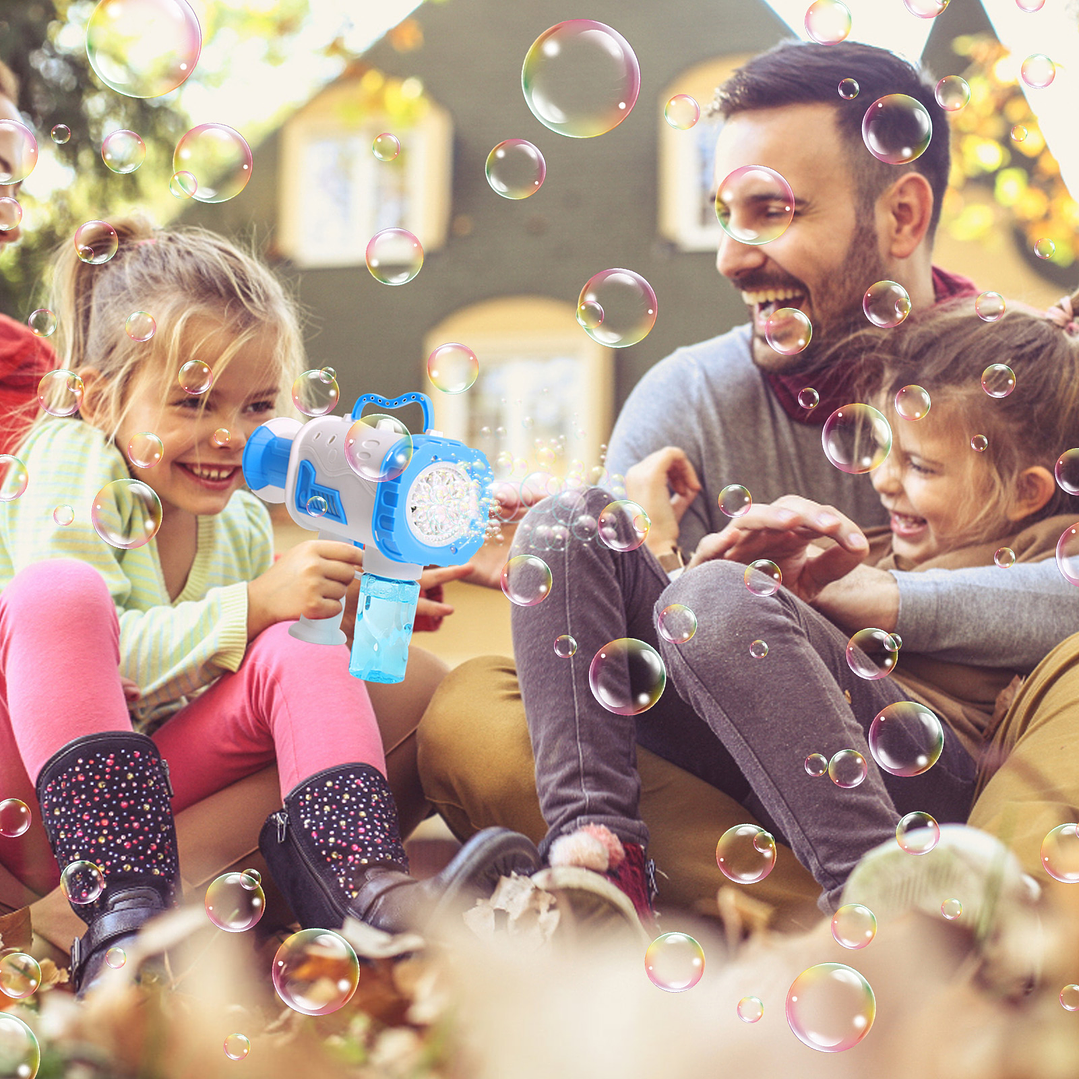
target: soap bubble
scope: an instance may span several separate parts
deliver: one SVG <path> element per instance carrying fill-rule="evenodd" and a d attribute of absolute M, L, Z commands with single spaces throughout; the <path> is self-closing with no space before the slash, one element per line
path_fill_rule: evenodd
<path fill-rule="evenodd" d="M 943 917 L 948 920 L 955 920 L 961 916 L 963 909 L 961 901 L 955 898 L 950 898 L 943 901 L 941 905 L 941 912 Z"/>
<path fill-rule="evenodd" d="M 1047 55 L 1034 53 L 1030 55 L 1022 62 L 1020 72 L 1022 81 L 1029 87 L 1037 89 L 1047 88 L 1055 80 L 1056 68 L 1052 60 Z"/>
<path fill-rule="evenodd" d="M 387 162 L 395 159 L 401 151 L 401 142 L 393 133 L 384 132 L 376 136 L 372 144 L 372 153 L 380 161 Z"/>
<path fill-rule="evenodd" d="M 575 655 L 577 651 L 577 642 L 570 634 L 563 634 L 556 637 L 554 644 L 554 652 L 559 658 L 568 659 Z"/>
<path fill-rule="evenodd" d="M 927 149 L 932 137 L 932 123 L 926 108 L 914 98 L 903 94 L 891 94 L 878 99 L 867 109 L 862 122 L 862 139 L 868 150 L 881 161 L 892 164 L 905 164 L 916 159 Z"/>
<path fill-rule="evenodd" d="M 647 538 L 651 522 L 642 507 L 635 502 L 623 499 L 610 502 L 600 513 L 597 520 L 599 538 L 606 546 L 615 551 L 626 552 L 639 548 Z"/>
<path fill-rule="evenodd" d="M 4 148 L 5 152 L 0 163 L 0 185 L 12 185 L 22 182 L 33 172 L 38 160 L 38 147 L 36 139 L 27 127 L 18 121 L 9 119 L 0 119 L 0 143 Z"/>
<path fill-rule="evenodd" d="M 151 432 L 138 432 L 130 439 L 127 451 L 128 457 L 132 464 L 140 468 L 149 468 L 159 464 L 163 454 L 163 446 L 159 437 Z"/>
<path fill-rule="evenodd" d="M 1056 547 L 1056 562 L 1061 573 L 1069 583 L 1079 585 L 1079 525 L 1073 525 L 1062 533 Z"/>
<path fill-rule="evenodd" d="M 0 955 L 0 992 L 13 999 L 25 999 L 33 995 L 41 983 L 41 969 L 36 959 L 26 953 L 18 951 L 11 951 Z"/>
<path fill-rule="evenodd" d="M 924 855 L 935 848 L 940 838 L 940 829 L 936 820 L 928 813 L 917 811 L 906 814 L 899 822 L 896 829 L 897 842 L 901 849 L 913 855 Z"/>
<path fill-rule="evenodd" d="M 878 410 L 864 403 L 856 403 L 836 409 L 822 427 L 822 442 L 825 454 L 834 466 L 849 474 L 861 474 L 870 471 L 883 463 L 891 449 L 892 433 L 887 420 Z"/>
<path fill-rule="evenodd" d="M 788 183 L 778 172 L 761 165 L 746 165 L 733 170 L 718 186 L 715 203 L 717 217 L 724 232 L 739 242 L 749 245 L 762 245 L 776 239 L 784 233 L 792 221 L 795 208 L 794 195 Z"/>
<path fill-rule="evenodd" d="M 637 715 L 651 708 L 659 699 L 665 687 L 666 671 L 659 653 L 645 642 L 631 638 L 619 638 L 609 642 L 597 651 L 589 667 L 589 685 L 596 700 L 607 710 L 619 715 Z"/>
<path fill-rule="evenodd" d="M 920 18 L 927 19 L 933 18 L 939 15 L 948 7 L 950 0 L 902 0 L 908 11 Z"/>
<path fill-rule="evenodd" d="M 805 387 L 798 392 L 797 401 L 800 407 L 810 410 L 818 406 L 820 400 L 818 391 L 814 388 L 810 387 Z"/>
<path fill-rule="evenodd" d="M 74 235 L 74 242 L 79 260 L 92 265 L 99 265 L 109 261 L 117 252 L 119 244 L 118 236 L 114 228 L 107 222 L 96 220 L 91 220 L 79 226 Z"/>
<path fill-rule="evenodd" d="M 386 228 L 375 234 L 368 243 L 366 250 L 366 264 L 372 276 L 381 283 L 394 286 L 405 284 L 416 277 L 423 265 L 424 253 L 419 240 L 410 232 L 401 228 Z"/>
<path fill-rule="evenodd" d="M 755 639 L 750 646 L 750 656 L 755 659 L 761 659 L 766 658 L 769 653 L 769 648 L 766 642 L 760 639 Z"/>
<path fill-rule="evenodd" d="M 1066 1010 L 1073 1012 L 1079 1010 L 1079 985 L 1073 983 L 1064 986 L 1061 990 L 1058 997 L 1062 1007 Z"/>
<path fill-rule="evenodd" d="M 457 394 L 468 390 L 476 381 L 479 371 L 479 361 L 475 353 L 465 345 L 457 343 L 445 343 L 435 348 L 427 359 L 427 370 L 430 380 L 437 389 L 448 394 Z"/>
<path fill-rule="evenodd" d="M 179 385 L 188 395 L 197 396 L 207 393 L 212 386 L 214 377 L 212 369 L 204 362 L 200 360 L 190 360 L 182 365 L 178 372 L 177 379 Z"/>
<path fill-rule="evenodd" d="M 37 396 L 42 409 L 50 415 L 61 417 L 71 416 L 79 409 L 84 391 L 83 379 L 73 371 L 60 369 L 48 372 L 38 381 Z"/>
<path fill-rule="evenodd" d="M 60 882 L 61 889 L 66 899 L 74 905 L 83 905 L 93 902 L 100 897 L 105 887 L 105 878 L 102 869 L 95 863 L 85 860 L 75 860 L 67 865 L 61 873 Z"/>
<path fill-rule="evenodd" d="M 940 720 L 930 708 L 913 701 L 900 701 L 886 706 L 874 718 L 868 734 L 868 742 L 871 754 L 880 768 L 893 775 L 906 777 L 920 775 L 933 766 L 941 755 L 944 745 L 944 731 Z"/>
<path fill-rule="evenodd" d="M 329 504 L 326 498 L 320 494 L 316 494 L 309 497 L 304 507 L 305 512 L 313 517 L 320 517 L 329 512 Z"/>
<path fill-rule="evenodd" d="M 586 300 L 578 306 L 576 314 L 578 323 L 587 330 L 595 329 L 603 322 L 604 314 L 602 306 L 593 300 Z"/>
<path fill-rule="evenodd" d="M 1015 564 L 1016 558 L 1015 552 L 1011 548 L 1005 547 L 1000 547 L 994 554 L 994 564 L 999 568 L 1006 569 L 1010 568 Z"/>
<path fill-rule="evenodd" d="M 546 165 L 542 154 L 537 147 L 530 142 L 520 139 L 510 139 L 499 143 L 490 152 L 486 160 L 485 173 L 489 186 L 500 196 L 513 200 L 520 200 L 530 196 L 540 189 L 546 176 Z"/>
<path fill-rule="evenodd" d="M 105 957 L 107 965 L 113 969 L 120 969 L 126 964 L 126 952 L 122 947 L 114 946 L 108 949 Z"/>
<path fill-rule="evenodd" d="M 295 1011 L 309 1015 L 326 1015 L 341 1009 L 353 996 L 359 981 L 359 963 L 355 952 L 346 939 L 336 932 L 324 929 L 310 928 L 292 934 L 281 945 L 275 955 L 272 967 L 273 986 L 281 1000 Z"/>
<path fill-rule="evenodd" d="M 231 1033 L 224 1038 L 223 1048 L 226 1056 L 232 1060 L 240 1060 L 246 1058 L 250 1051 L 250 1041 L 246 1036 L 240 1033 Z"/>
<path fill-rule="evenodd" d="M 866 317 L 872 324 L 880 328 L 893 328 L 904 322 L 911 310 L 911 302 L 908 294 L 901 284 L 888 280 L 881 280 L 870 286 L 863 298 L 863 310 Z"/>
<path fill-rule="evenodd" d="M 1067 493 L 1073 495 L 1079 494 L 1079 448 L 1072 448 L 1061 454 L 1054 467 L 1054 473 L 1058 486 Z"/>
<path fill-rule="evenodd" d="M 763 597 L 774 595 L 782 585 L 782 573 L 779 567 L 769 559 L 758 559 L 748 565 L 744 574 L 744 582 L 747 588 L 752 594 Z"/>
<path fill-rule="evenodd" d="M 534 606 L 547 598 L 552 588 L 553 577 L 548 564 L 535 555 L 526 555 L 522 554 L 509 559 L 503 567 L 500 578 L 502 590 L 509 600 L 516 605 L 524 607 Z"/>
<path fill-rule="evenodd" d="M 840 0 L 814 0 L 807 9 L 804 19 L 805 31 L 813 41 L 823 45 L 836 44 L 846 39 L 850 32 L 852 23 L 850 11 Z"/>
<path fill-rule="evenodd" d="M 676 94 L 669 99 L 664 109 L 664 116 L 667 123 L 672 127 L 678 130 L 688 130 L 695 126 L 700 116 L 700 105 L 693 97 L 683 94 Z"/>
<path fill-rule="evenodd" d="M 131 314 L 125 322 L 125 331 L 130 338 L 138 342 L 145 342 L 151 339 L 156 331 L 156 321 L 149 313 L 142 311 L 138 311 Z"/>
<path fill-rule="evenodd" d="M 414 444 L 410 431 L 394 416 L 369 412 L 353 422 L 346 433 L 344 451 L 346 462 L 359 477 L 378 483 L 395 480 L 405 472 L 412 460 Z M 434 491 L 436 498 L 443 492 Z"/>
<path fill-rule="evenodd" d="M 26 490 L 29 480 L 28 472 L 24 463 L 18 458 L 9 454 L 0 454 L 0 502 L 9 502 L 21 496 Z"/>
<path fill-rule="evenodd" d="M 1046 260 L 1051 259 L 1055 253 L 1056 247 L 1054 241 L 1049 238 L 1040 238 L 1035 243 L 1033 249 L 1034 253 L 1039 259 Z"/>
<path fill-rule="evenodd" d="M 186 170 L 181 170 L 174 173 L 170 179 L 169 188 L 171 194 L 175 197 L 181 199 L 190 199 L 197 193 L 198 183 L 194 174 Z"/>
<path fill-rule="evenodd" d="M 4 1011 L 0 1011 L 0 1073 L 7 1079 L 35 1079 L 40 1066 L 40 1048 L 36 1037 L 30 1027 L 16 1016 Z"/>
<path fill-rule="evenodd" d="M 1046 0 L 1016 0 L 1017 5 L 1020 10 L 1026 13 L 1033 13 L 1041 10 Z"/>
<path fill-rule="evenodd" d="M 838 90 L 839 96 L 845 100 L 851 100 L 857 97 L 860 91 L 859 83 L 854 78 L 843 78 L 838 85 Z"/>
<path fill-rule="evenodd" d="M 894 400 L 894 406 L 897 413 L 901 418 L 908 420 L 918 420 L 923 418 L 929 413 L 931 406 L 931 399 L 927 390 L 923 387 L 914 384 L 910 384 L 899 389 L 896 393 Z"/>
<path fill-rule="evenodd" d="M 723 875 L 736 883 L 751 884 L 764 880 L 771 872 L 775 865 L 777 853 L 775 839 L 769 832 L 759 826 L 747 823 L 732 827 L 725 831 L 718 842 L 716 852 L 717 864 Z"/>
<path fill-rule="evenodd" d="M 91 511 L 91 522 L 98 535 L 112 546 L 122 549 L 134 549 L 144 545 L 158 533 L 162 519 L 162 505 L 156 492 L 140 480 L 124 478 L 108 482 L 95 496 Z"/>
<path fill-rule="evenodd" d="M 599 344 L 613 348 L 627 347 L 637 343 L 647 336 L 655 324 L 658 306 L 655 294 L 648 282 L 640 275 L 628 269 L 613 268 L 602 271 L 588 280 L 578 298 L 578 312 L 585 304 L 594 304 L 600 313 L 600 321 L 591 326 L 581 322 L 587 334 Z"/>
<path fill-rule="evenodd" d="M 49 337 L 55 332 L 58 323 L 57 316 L 50 309 L 42 308 L 32 312 L 27 320 L 27 324 L 36 337 Z"/>
<path fill-rule="evenodd" d="M 73 523 L 75 516 L 72 507 L 65 505 L 57 505 L 53 510 L 52 517 L 56 526 L 65 527 Z"/>
<path fill-rule="evenodd" d="M 892 674 L 898 658 L 898 649 L 891 634 L 881 629 L 869 627 L 858 631 L 849 640 L 846 647 L 846 660 L 851 671 L 860 678 L 868 680 L 880 680 Z"/>
<path fill-rule="evenodd" d="M 718 498 L 718 505 L 721 512 L 728 517 L 737 518 L 747 513 L 752 506 L 752 497 L 747 488 L 739 484 L 729 484 L 720 491 Z"/>
<path fill-rule="evenodd" d="M 832 937 L 843 947 L 853 950 L 864 948 L 874 939 L 877 929 L 877 923 L 874 913 L 867 907 L 858 903 L 848 903 L 839 907 L 833 916 L 831 923 Z"/>
<path fill-rule="evenodd" d="M 971 448 L 976 452 L 984 452 L 988 447 L 988 440 L 985 435 L 979 433 L 971 437 L 970 444 Z"/>
<path fill-rule="evenodd" d="M 31 812 L 26 803 L 16 798 L 8 798 L 0 801 L 0 836 L 7 838 L 15 838 L 24 834 L 30 827 L 32 820 Z"/>
<path fill-rule="evenodd" d="M 122 175 L 130 174 L 138 169 L 145 160 L 146 148 L 142 138 L 134 131 L 122 129 L 111 132 L 105 137 L 102 144 L 102 158 L 105 164 L 112 172 Z"/>
<path fill-rule="evenodd" d="M 327 415 L 337 406 L 340 395 L 340 388 L 335 378 L 326 375 L 322 369 L 313 369 L 302 372 L 294 381 L 291 390 L 292 401 L 298 411 L 305 416 L 314 417 Z"/>
<path fill-rule="evenodd" d="M 1011 130 L 1010 135 L 1014 142 L 1023 142 L 1027 138 L 1028 132 L 1027 128 L 1022 125 L 1014 125 Z"/>
<path fill-rule="evenodd" d="M 627 41 L 608 25 L 588 19 L 573 19 L 552 26 L 537 38 L 527 52 L 522 69 L 522 87 L 526 103 L 537 119 L 552 131 L 576 138 L 594 137 L 609 131 L 622 122 L 634 107 L 640 88 L 640 70 L 636 56 Z"/>
<path fill-rule="evenodd" d="M 796 355 L 807 347 L 812 337 L 812 325 L 808 317 L 798 308 L 785 307 L 774 311 L 765 321 L 765 338 L 770 347 L 779 354 L 786 356 Z"/>
<path fill-rule="evenodd" d="M 828 768 L 829 777 L 836 786 L 845 789 L 849 789 L 860 785 L 868 775 L 868 764 L 864 756 L 854 749 L 846 749 L 835 753 L 829 761 Z"/>
<path fill-rule="evenodd" d="M 205 123 L 189 130 L 178 142 L 173 155 L 173 173 L 190 172 L 196 179 L 196 188 L 192 196 L 199 202 L 215 204 L 230 200 L 242 192 L 250 179 L 252 172 L 252 154 L 248 144 L 241 134 L 228 125 L 217 123 Z"/>
<path fill-rule="evenodd" d="M 697 628 L 697 619 L 695 613 L 688 607 L 679 603 L 673 603 L 664 608 L 660 613 L 657 620 L 657 630 L 664 639 L 673 644 L 683 644 L 693 638 Z"/>
<path fill-rule="evenodd" d="M 756 1023 L 762 1018 L 764 1009 L 763 1003 L 758 997 L 750 995 L 740 999 L 736 1008 L 737 1014 L 740 1020 L 746 1023 Z"/>
<path fill-rule="evenodd" d="M 260 884 L 238 872 L 228 872 L 217 877 L 208 887 L 205 896 L 205 907 L 208 916 L 215 926 L 228 932 L 236 933 L 246 931 L 257 924 L 265 912 L 265 896 Z"/>
<path fill-rule="evenodd" d="M 682 992 L 694 987 L 701 979 L 704 969 L 704 951 L 694 938 L 682 933 L 672 932 L 663 934 L 649 944 L 645 957 L 645 969 L 650 980 L 655 986 L 668 992 Z"/>
<path fill-rule="evenodd" d="M 979 295 L 975 301 L 975 309 L 978 316 L 985 322 L 995 322 L 1002 318 L 1006 309 L 1006 302 L 1002 295 L 996 292 L 989 291 Z"/>
<path fill-rule="evenodd" d="M 828 760 L 823 754 L 817 753 L 812 753 L 805 758 L 804 767 L 807 775 L 816 778 L 820 778 L 827 772 L 828 766 Z"/>
<path fill-rule="evenodd" d="M 1006 397 L 1014 390 L 1016 381 L 1014 373 L 1010 367 L 1001 363 L 996 363 L 985 367 L 981 377 L 981 385 L 986 394 L 997 399 Z"/>
<path fill-rule="evenodd" d="M 241 886 L 250 890 L 254 890 L 256 886 L 261 886 L 262 878 L 261 874 L 258 870 L 251 868 L 247 868 L 242 871 L 241 876 Z"/>
<path fill-rule="evenodd" d="M 21 206 L 15 198 L 3 195 L 0 199 L 0 233 L 12 231 L 20 224 L 23 214 Z"/>
<path fill-rule="evenodd" d="M 970 101 L 971 93 L 969 85 L 961 76 L 951 75 L 943 78 L 935 85 L 935 99 L 942 109 L 947 112 L 957 112 L 964 108 Z"/>
<path fill-rule="evenodd" d="M 58 145 L 66 144 L 70 140 L 71 134 L 71 130 L 67 125 L 61 124 L 57 124 L 52 127 L 50 134 L 53 142 Z"/>
<path fill-rule="evenodd" d="M 869 984 L 860 973 L 846 965 L 837 963 L 824 963 L 807 968 L 792 984 L 786 997 L 786 1017 L 791 1030 L 806 1046 L 824 1052 L 838 1052 L 847 1050 L 860 1042 L 871 1029 L 875 1016 L 875 997 Z"/>
<path fill-rule="evenodd" d="M 1041 862 L 1046 872 L 1054 879 L 1063 883 L 1079 883 L 1079 826 L 1075 822 L 1059 825 L 1048 832 L 1042 842 L 1040 850 Z"/>

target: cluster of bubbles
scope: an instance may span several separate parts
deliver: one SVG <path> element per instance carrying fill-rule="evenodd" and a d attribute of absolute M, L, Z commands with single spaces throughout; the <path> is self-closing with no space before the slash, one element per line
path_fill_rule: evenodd
<path fill-rule="evenodd" d="M 257 924 L 265 912 L 265 896 L 261 883 L 261 876 L 257 870 L 249 869 L 240 872 L 230 872 L 220 875 L 209 885 L 205 897 L 205 908 L 210 921 L 220 929 L 234 933 L 244 932 Z"/>
<path fill-rule="evenodd" d="M 775 866 L 777 854 L 776 842 L 773 836 L 760 826 L 746 823 L 734 826 L 725 831 L 717 843 L 716 858 L 718 869 L 731 881 L 741 884 L 753 884 L 764 880 Z"/>
<path fill-rule="evenodd" d="M 705 962 L 703 949 L 694 938 L 684 933 L 670 932 L 661 935 L 651 942 L 645 953 L 645 970 L 650 981 L 658 988 L 671 993 L 683 992 L 696 986 L 703 975 Z"/>

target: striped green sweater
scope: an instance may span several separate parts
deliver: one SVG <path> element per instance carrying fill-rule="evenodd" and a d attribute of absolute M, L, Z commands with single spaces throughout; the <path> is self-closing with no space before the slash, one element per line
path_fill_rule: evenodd
<path fill-rule="evenodd" d="M 272 565 L 273 539 L 271 523 L 265 506 L 249 491 L 236 492 L 220 515 L 198 517 L 197 552 L 188 579 L 174 602 L 169 598 L 159 560 L 156 539 L 129 551 L 105 543 L 91 525 L 90 512 L 95 496 L 109 481 L 131 477 L 123 455 L 100 431 L 79 419 L 48 418 L 34 429 L 17 453 L 30 477 L 24 494 L 0 505 L 0 589 L 24 566 L 49 558 L 74 557 L 89 563 L 102 575 L 116 604 L 120 628 L 121 673 L 135 682 L 143 695 L 132 711 L 136 729 L 149 731 L 222 673 L 238 670 L 247 646 L 247 583 Z M 53 512 L 57 506 L 71 506 L 75 520 L 65 527 L 54 523 Z M 52 609 L 62 618 L 63 598 L 57 595 Z"/>

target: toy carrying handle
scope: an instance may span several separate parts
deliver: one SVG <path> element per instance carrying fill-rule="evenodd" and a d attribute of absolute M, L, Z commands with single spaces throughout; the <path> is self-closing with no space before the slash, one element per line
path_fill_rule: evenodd
<path fill-rule="evenodd" d="M 419 403 L 423 411 L 424 425 L 424 432 L 431 430 L 433 426 L 433 409 L 431 398 L 426 394 L 415 392 L 411 392 L 389 400 L 377 394 L 370 393 L 361 395 L 357 400 L 351 412 L 351 419 L 355 421 L 359 419 L 366 404 L 373 403 L 385 409 L 397 409 L 412 403 Z"/>

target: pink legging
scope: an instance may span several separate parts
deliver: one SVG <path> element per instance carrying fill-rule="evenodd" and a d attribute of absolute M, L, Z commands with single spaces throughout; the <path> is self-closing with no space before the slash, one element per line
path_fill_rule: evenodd
<path fill-rule="evenodd" d="M 43 764 L 68 741 L 85 734 L 132 728 L 119 674 L 119 625 L 115 607 L 101 576 L 90 565 L 74 559 L 53 559 L 27 566 L 0 592 L 0 799 L 19 798 L 32 809 L 32 828 L 20 837 L 0 837 L 0 863 L 41 895 L 55 887 L 60 877 L 41 824 L 33 784 Z M 319 769 L 352 762 L 369 762 L 385 774 L 385 760 L 378 725 L 364 683 L 349 674 L 346 648 L 306 644 L 288 635 L 288 623 L 275 624 L 249 644 L 238 672 L 225 674 L 156 731 L 153 738 L 170 768 L 175 813 L 277 760 L 282 796 Z"/>

